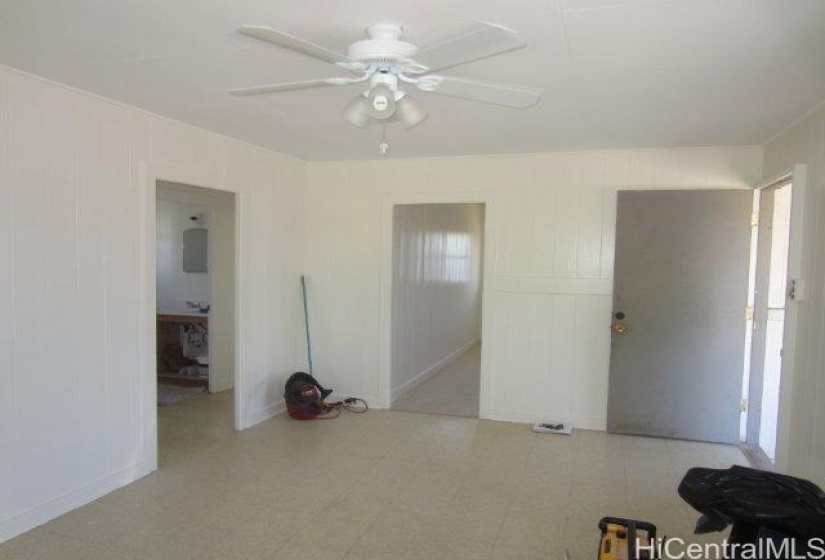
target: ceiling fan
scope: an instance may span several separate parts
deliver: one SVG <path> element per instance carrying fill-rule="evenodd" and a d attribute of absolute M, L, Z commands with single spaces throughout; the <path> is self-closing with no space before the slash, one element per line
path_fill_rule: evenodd
<path fill-rule="evenodd" d="M 349 123 L 364 129 L 373 121 L 384 122 L 399 121 L 409 129 L 426 119 L 427 113 L 411 100 L 403 85 L 414 87 L 421 91 L 516 108 L 525 108 L 538 102 L 542 90 L 528 87 L 477 80 L 435 75 L 434 72 L 524 47 L 527 43 L 516 31 L 490 23 L 478 22 L 460 34 L 423 50 L 401 39 L 403 29 L 399 25 L 383 23 L 370 25 L 366 29 L 367 38 L 350 44 L 347 55 L 334 52 L 323 47 L 269 27 L 245 25 L 238 29 L 240 33 L 335 65 L 353 73 L 356 77 L 341 77 L 240 88 L 228 91 L 232 95 L 247 96 L 324 87 L 364 84 L 365 89 L 344 108 L 343 112 Z"/>

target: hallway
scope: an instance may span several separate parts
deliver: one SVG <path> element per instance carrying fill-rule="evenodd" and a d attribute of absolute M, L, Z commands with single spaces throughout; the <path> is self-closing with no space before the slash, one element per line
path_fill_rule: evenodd
<path fill-rule="evenodd" d="M 399 398 L 393 405 L 392 409 L 415 412 L 477 418 L 479 414 L 480 368 L 480 355 L 481 347 L 479 343 L 470 349 L 427 381 Z"/>

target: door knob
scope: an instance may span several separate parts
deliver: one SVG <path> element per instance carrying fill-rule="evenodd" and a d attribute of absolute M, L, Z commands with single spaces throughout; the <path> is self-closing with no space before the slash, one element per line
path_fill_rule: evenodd
<path fill-rule="evenodd" d="M 614 333 L 619 334 L 623 334 L 626 332 L 627 328 L 626 324 L 622 322 L 616 322 L 611 325 L 611 329 Z"/>

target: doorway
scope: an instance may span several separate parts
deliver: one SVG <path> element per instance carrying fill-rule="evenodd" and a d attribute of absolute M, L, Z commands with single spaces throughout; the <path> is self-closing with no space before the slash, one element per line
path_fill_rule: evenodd
<path fill-rule="evenodd" d="M 749 326 L 751 330 L 750 364 L 746 369 L 747 389 L 747 415 L 745 443 L 749 452 L 762 464 L 773 465 L 776 459 L 776 448 L 786 315 L 793 188 L 791 179 L 757 190 L 754 199 L 754 222 L 756 243 L 752 256 L 752 280 L 749 292 Z"/>
<path fill-rule="evenodd" d="M 202 422 L 207 417 L 232 427 L 235 377 L 235 193 L 174 182 L 157 180 L 155 192 L 155 257 L 156 291 L 155 320 L 157 399 L 161 443 L 170 445 L 177 435 L 191 433 L 193 423 Z"/>
<path fill-rule="evenodd" d="M 485 214 L 485 205 L 480 203 L 395 204 L 392 211 L 392 298 L 390 380 L 392 409 L 469 417 L 479 417 L 481 382 L 481 339 Z"/>

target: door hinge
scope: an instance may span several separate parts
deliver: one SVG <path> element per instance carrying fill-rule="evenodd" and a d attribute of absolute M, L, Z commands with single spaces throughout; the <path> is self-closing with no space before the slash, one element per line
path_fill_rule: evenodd
<path fill-rule="evenodd" d="M 759 213 L 755 212 L 752 212 L 751 215 L 750 221 L 751 227 L 755 228 L 758 227 L 759 223 Z"/>
<path fill-rule="evenodd" d="M 789 279 L 787 287 L 787 295 L 788 299 L 795 301 L 803 301 L 803 279 Z"/>
<path fill-rule="evenodd" d="M 742 398 L 740 401 L 740 411 L 743 412 L 748 412 L 749 402 L 747 398 Z"/>
<path fill-rule="evenodd" d="M 753 321 L 754 319 L 754 308 L 750 306 L 746 308 L 746 321 Z"/>

